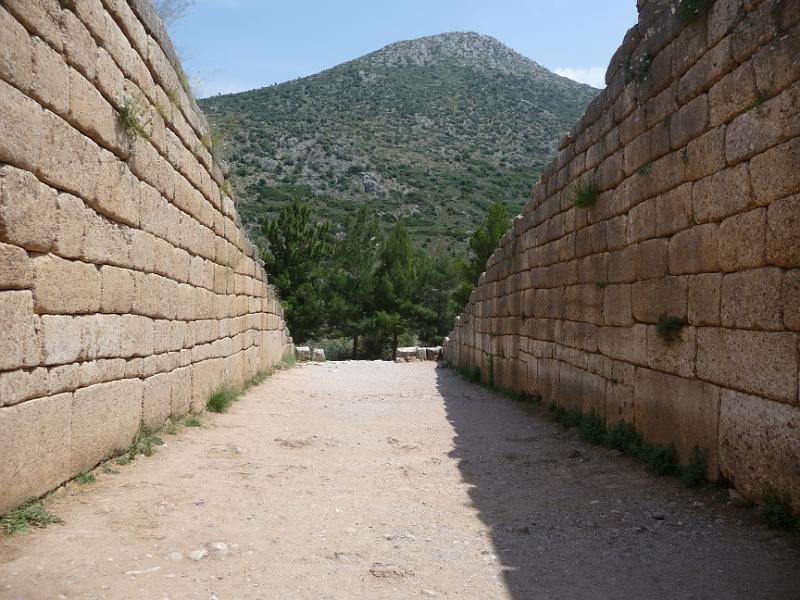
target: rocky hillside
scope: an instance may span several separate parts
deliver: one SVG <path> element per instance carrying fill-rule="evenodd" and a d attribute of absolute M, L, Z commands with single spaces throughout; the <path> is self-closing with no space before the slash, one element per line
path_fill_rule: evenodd
<path fill-rule="evenodd" d="M 388 224 L 402 215 L 417 239 L 424 242 L 443 237 L 460 243 L 491 202 L 502 198 L 514 212 L 523 205 L 562 132 L 578 119 L 597 90 L 558 76 L 492 38 L 474 33 L 448 33 L 394 44 L 373 53 L 306 78 L 266 88 L 202 100 L 201 107 L 224 134 L 224 150 L 244 222 L 251 228 L 265 215 L 274 214 L 286 200 L 298 195 L 314 198 L 317 214 L 337 221 L 357 203 L 370 202 Z"/>

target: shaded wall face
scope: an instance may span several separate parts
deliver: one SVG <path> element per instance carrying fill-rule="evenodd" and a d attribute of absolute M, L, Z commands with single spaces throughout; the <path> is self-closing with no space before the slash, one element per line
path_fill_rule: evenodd
<path fill-rule="evenodd" d="M 798 344 L 800 328 L 800 2 L 719 0 L 694 20 L 672 10 L 674 2 L 640 2 L 640 22 L 628 32 L 607 73 L 607 87 L 561 144 L 557 158 L 547 167 L 531 201 L 502 241 L 445 347 L 447 358 L 461 366 L 480 366 L 486 379 L 491 366 L 495 383 L 539 393 L 548 401 L 601 414 L 609 425 L 625 419 L 653 443 L 674 443 L 684 463 L 695 446 L 709 450 L 711 476 L 724 475 L 752 499 L 770 488 L 789 491 L 800 510 L 800 404 L 798 393 Z M 665 343 L 656 326 L 665 316 L 686 321 L 676 340 Z M 576 208 L 573 203 L 579 189 L 595 203 L 589 208 Z"/>
<path fill-rule="evenodd" d="M 0 514 L 28 496 L 40 494 L 128 446 L 142 426 L 157 429 L 166 419 L 204 408 L 209 391 L 223 381 L 240 383 L 261 368 L 279 361 L 290 340 L 284 325 L 281 307 L 268 287 L 254 247 L 245 239 L 232 200 L 226 196 L 223 175 L 209 153 L 209 127 L 189 95 L 173 49 L 148 0 L 4 0 L 0 4 L 0 457 Z M 123 124 L 123 113 L 144 128 L 146 135 L 137 135 Z"/>

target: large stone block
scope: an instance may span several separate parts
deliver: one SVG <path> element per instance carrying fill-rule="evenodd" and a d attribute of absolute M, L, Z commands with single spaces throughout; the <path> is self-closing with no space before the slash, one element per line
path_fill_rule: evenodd
<path fill-rule="evenodd" d="M 657 323 L 663 315 L 686 318 L 687 314 L 687 277 L 666 277 L 665 278 L 640 281 L 633 285 L 632 294 L 632 301 L 633 315 L 637 321 L 648 323 Z"/>
<path fill-rule="evenodd" d="M 76 261 L 68 261 L 52 255 L 41 255 L 33 259 L 35 278 L 33 293 L 36 313 L 70 314 L 85 313 L 94 313 L 99 311 L 101 298 L 101 276 L 94 265 Z"/>
<path fill-rule="evenodd" d="M 33 278 L 32 264 L 26 251 L 19 247 L 7 244 L 0 243 L 0 290 L 7 289 L 23 289 L 31 287 Z"/>
<path fill-rule="evenodd" d="M 776 201 L 769 206 L 767 216 L 767 261 L 771 264 L 789 268 L 800 267 L 800 194 Z"/>
<path fill-rule="evenodd" d="M 41 367 L 29 370 L 20 369 L 11 371 L 0 372 L 0 407 L 17 404 L 23 401 L 48 395 L 49 385 L 48 369 Z"/>
<path fill-rule="evenodd" d="M 791 404 L 797 404 L 798 364 L 797 334 L 709 328 L 699 328 L 697 335 L 697 376 L 702 379 Z"/>
<path fill-rule="evenodd" d="M 752 194 L 747 166 L 745 163 L 734 167 L 720 171 L 695 183 L 692 189 L 693 213 L 696 222 L 701 223 L 717 221 L 729 216 L 746 210 L 755 206 Z"/>
<path fill-rule="evenodd" d="M 31 496 L 38 496 L 54 488 L 74 473 L 65 457 L 69 456 L 72 394 L 62 394 L 28 401 L 15 406 L 0 408 L 0 454 L 3 458 L 0 465 L 0 514 L 7 512 Z"/>
<path fill-rule="evenodd" d="M 634 425 L 649 443 L 674 444 L 678 452 L 680 462 L 686 465 L 694 447 L 709 450 L 709 462 L 708 475 L 716 479 L 718 472 L 718 419 L 721 393 L 717 387 L 701 381 L 686 379 L 643 368 L 637 368 L 635 383 L 635 410 Z"/>
<path fill-rule="evenodd" d="M 655 326 L 649 326 L 647 330 L 647 360 L 648 366 L 655 370 L 662 371 L 688 378 L 693 377 L 695 372 L 696 342 L 696 331 L 694 327 L 686 327 L 682 328 L 676 339 L 671 341 L 666 341 L 658 334 Z"/>
<path fill-rule="evenodd" d="M 699 225 L 679 232 L 670 239 L 669 258 L 670 273 L 675 274 L 699 273 L 719 270 L 719 238 L 718 225 L 710 223 L 709 224 Z"/>
<path fill-rule="evenodd" d="M 17 88 L 25 92 L 29 91 L 33 85 L 33 52 L 31 39 L 24 27 L 12 16 L 4 8 L 0 7 L 0 76 L 4 80 L 9 82 Z"/>
<path fill-rule="evenodd" d="M 692 212 L 692 183 L 686 183 L 656 198 L 656 235 L 660 237 L 671 235 L 688 227 L 694 223 Z"/>
<path fill-rule="evenodd" d="M 77 390 L 73 395 L 71 429 L 71 448 L 69 456 L 70 472 L 87 471 L 100 462 L 129 447 L 139 431 L 142 415 L 142 382 L 136 378 L 107 383 L 103 383 Z"/>
<path fill-rule="evenodd" d="M 631 298 L 631 286 L 626 284 L 620 285 L 610 285 L 605 288 L 604 293 L 604 325 L 629 326 L 633 324 L 633 320 Z"/>
<path fill-rule="evenodd" d="M 645 365 L 647 357 L 647 340 L 646 335 L 647 327 L 643 325 L 635 325 L 631 327 L 603 327 L 599 329 L 597 341 L 599 351 L 604 355 L 619 360 L 641 365 Z"/>
<path fill-rule="evenodd" d="M 6 165 L 0 168 L 0 240 L 38 252 L 48 252 L 53 245 L 57 231 L 56 214 L 56 193 L 40 183 L 32 174 Z"/>
<path fill-rule="evenodd" d="M 756 200 L 759 204 L 766 204 L 777 199 L 796 193 L 800 190 L 800 136 L 789 142 L 773 148 L 753 158 L 750 162 L 751 181 Z"/>
<path fill-rule="evenodd" d="M 172 413 L 172 390 L 174 377 L 172 373 L 161 373 L 148 378 L 143 381 L 142 424 L 152 431 L 159 430 Z"/>
<path fill-rule="evenodd" d="M 702 94 L 683 106 L 672 116 L 670 124 L 670 132 L 673 149 L 678 149 L 683 147 L 692 139 L 698 136 L 705 131 L 708 123 L 708 99 L 707 94 Z"/>
<path fill-rule="evenodd" d="M 721 303 L 722 273 L 709 273 L 691 276 L 688 285 L 688 320 L 691 325 L 720 325 L 721 321 L 720 317 Z"/>
<path fill-rule="evenodd" d="M 744 213 L 741 213 L 726 219 L 720 224 L 717 238 L 718 244 L 720 269 L 727 272 L 759 267 L 766 264 L 766 252 L 765 245 L 767 212 L 765 208 L 761 208 Z"/>
<path fill-rule="evenodd" d="M 35 320 L 32 296 L 29 291 L 5 291 L 0 293 L 0 370 L 9 370 L 38 364 L 40 358 L 36 341 Z"/>
<path fill-rule="evenodd" d="M 177 418 L 181 417 L 189 412 L 191 408 L 192 392 L 192 371 L 191 367 L 182 367 L 174 371 L 173 375 L 171 395 L 171 413 L 172 417 Z"/>
<path fill-rule="evenodd" d="M 0 79 L 0 114 L 4 115 L 0 122 L 0 162 L 15 164 L 24 169 L 32 171 L 36 169 L 41 160 L 43 144 L 43 135 L 47 126 L 40 106 L 35 102 Z"/>
<path fill-rule="evenodd" d="M 115 313 L 122 314 L 130 312 L 133 303 L 134 293 L 134 281 L 133 272 L 129 270 L 105 265 L 100 268 L 100 272 L 102 284 L 101 299 L 101 305 L 100 310 L 105 313 Z"/>
<path fill-rule="evenodd" d="M 46 315 L 40 318 L 40 330 L 39 335 L 41 340 L 42 360 L 44 365 L 57 365 L 75 362 L 85 357 L 85 347 L 83 341 L 83 325 L 80 318 L 62 315 Z"/>
<path fill-rule="evenodd" d="M 737 489 L 749 498 L 760 501 L 763 494 L 773 488 L 781 493 L 788 492 L 793 500 L 793 508 L 800 513 L 800 412 L 795 408 L 759 397 L 723 389 L 721 396 L 719 426 L 719 443 L 720 467 L 723 475 L 734 483 Z"/>
<path fill-rule="evenodd" d="M 785 326 L 789 329 L 796 331 L 800 331 L 800 270 L 787 271 L 784 278 L 782 294 L 783 317 Z"/>
<path fill-rule="evenodd" d="M 780 268 L 771 267 L 752 270 L 726 275 L 722 282 L 721 313 L 723 326 L 740 329 L 783 330 L 781 295 L 782 294 L 783 272 Z"/>

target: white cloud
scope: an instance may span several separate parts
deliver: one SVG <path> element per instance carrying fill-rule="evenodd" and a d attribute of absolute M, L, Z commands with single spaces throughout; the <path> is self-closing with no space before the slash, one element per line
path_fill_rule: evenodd
<path fill-rule="evenodd" d="M 605 75 L 606 69 L 601 67 L 575 68 L 571 67 L 564 67 L 553 69 L 557 74 L 581 83 L 584 83 L 597 88 L 605 88 Z"/>

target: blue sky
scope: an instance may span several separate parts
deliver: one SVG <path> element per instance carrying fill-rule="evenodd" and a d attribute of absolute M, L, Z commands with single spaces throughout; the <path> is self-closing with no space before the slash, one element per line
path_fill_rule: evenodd
<path fill-rule="evenodd" d="M 319 0 L 198 0 L 186 16 L 171 28 L 171 36 L 199 96 L 247 90 L 310 75 L 380 48 L 392 42 L 450 31 L 473 31 L 493 36 L 522 54 L 563 75 L 600 87 L 609 59 L 620 43 L 625 32 L 636 20 L 635 0 L 451 0 L 340 0 L 324 2 Z"/>

